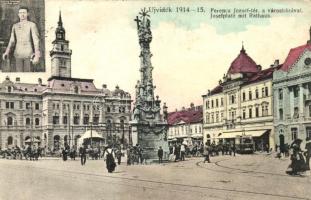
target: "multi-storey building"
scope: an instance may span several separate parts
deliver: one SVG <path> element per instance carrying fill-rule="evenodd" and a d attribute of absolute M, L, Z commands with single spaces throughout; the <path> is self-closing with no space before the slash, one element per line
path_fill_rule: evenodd
<path fill-rule="evenodd" d="M 279 70 L 274 72 L 273 76 L 274 92 L 274 124 L 276 132 L 276 140 L 278 145 L 282 146 L 286 143 L 290 145 L 295 139 L 299 139 L 303 140 L 303 148 L 307 137 L 311 137 L 311 26 L 309 32 L 310 36 L 310 40 L 305 44 L 297 47 L 290 50 L 287 57 Z"/>
<path fill-rule="evenodd" d="M 208 94 L 203 95 L 203 120 L 204 142 L 210 143 L 229 142 L 242 135 L 252 136 L 255 142 L 256 149 L 274 148 L 274 141 L 273 114 L 272 79 L 273 71 L 278 68 L 278 60 L 267 69 L 262 70 L 260 65 L 257 65 L 255 61 L 247 54 L 243 46 L 240 53 L 232 63 L 228 71 L 218 83 L 220 84 L 213 89 L 208 91 Z"/>
<path fill-rule="evenodd" d="M 96 131 L 106 139 L 111 138 L 117 139 L 118 137 L 128 141 L 130 131 L 127 126 L 131 115 L 131 97 L 129 93 L 122 90 L 117 86 L 114 91 L 110 91 L 105 84 L 102 88 L 96 88 L 92 79 L 71 78 L 71 56 L 72 52 L 69 48 L 69 42 L 66 38 L 60 14 L 57 30 L 56 28 L 56 38 L 53 42 L 53 49 L 50 51 L 52 76 L 48 79 L 47 84 L 43 84 L 40 78 L 37 83 L 30 84 L 21 82 L 19 77 L 14 83 L 8 76 L 0 85 L 0 148 L 6 148 L 14 145 L 23 146 L 27 141 L 39 142 L 42 147 L 48 147 L 52 149 L 58 149 L 66 143 L 72 145 L 77 143 L 77 139 L 88 129 Z"/>
<path fill-rule="evenodd" d="M 189 145 L 199 145 L 203 143 L 203 136 L 202 121 L 203 119 L 202 106 L 196 106 L 195 108 L 194 104 L 191 104 L 190 108 L 183 108 L 182 110 L 169 113 L 168 114 L 168 122 L 169 126 L 168 135 L 168 142 L 173 143 L 177 142 L 181 143 L 185 141 Z"/>

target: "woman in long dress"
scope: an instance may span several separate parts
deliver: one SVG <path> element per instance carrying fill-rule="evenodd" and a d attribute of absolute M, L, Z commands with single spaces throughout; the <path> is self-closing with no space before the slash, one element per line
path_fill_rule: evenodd
<path fill-rule="evenodd" d="M 111 146 L 109 146 L 105 151 L 105 155 L 104 157 L 106 158 L 104 158 L 106 162 L 106 167 L 109 173 L 112 173 L 115 169 L 116 165 L 115 160 L 115 154 Z"/>

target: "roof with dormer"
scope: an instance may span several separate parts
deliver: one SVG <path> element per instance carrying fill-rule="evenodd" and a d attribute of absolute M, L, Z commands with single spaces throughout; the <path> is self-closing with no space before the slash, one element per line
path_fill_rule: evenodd
<path fill-rule="evenodd" d="M 244 48 L 244 46 L 243 45 L 241 51 L 240 49 L 240 54 L 235 58 L 231 64 L 229 69 L 227 73 L 229 74 L 242 73 L 255 73 L 259 71 L 261 71 L 260 70 L 254 60 L 249 56 L 247 54 Z"/>

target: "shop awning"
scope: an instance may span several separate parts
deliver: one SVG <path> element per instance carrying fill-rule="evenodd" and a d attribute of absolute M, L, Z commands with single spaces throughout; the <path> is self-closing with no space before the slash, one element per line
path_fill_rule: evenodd
<path fill-rule="evenodd" d="M 196 139 L 203 138 L 203 135 L 192 135 L 191 137 Z"/>
<path fill-rule="evenodd" d="M 261 136 L 268 131 L 270 131 L 270 129 L 265 129 L 263 130 L 259 130 L 243 131 L 230 132 L 226 132 L 219 134 L 219 136 L 215 138 L 221 139 L 228 138 L 236 138 L 237 136 L 248 135 L 246 136 L 259 137 Z"/>

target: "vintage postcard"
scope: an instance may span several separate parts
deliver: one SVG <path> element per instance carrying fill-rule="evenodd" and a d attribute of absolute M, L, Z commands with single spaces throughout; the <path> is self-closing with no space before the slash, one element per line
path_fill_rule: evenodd
<path fill-rule="evenodd" d="M 311 177 L 310 168 L 311 146 L 311 0 L 296 1 L 282 0 L 261 1 L 253 0 L 168 1 L 94 0 L 0 0 L 0 200 L 66 199 L 85 200 L 169 199 L 280 200 L 296 199 L 311 200 Z"/>

